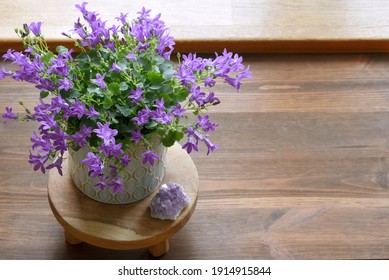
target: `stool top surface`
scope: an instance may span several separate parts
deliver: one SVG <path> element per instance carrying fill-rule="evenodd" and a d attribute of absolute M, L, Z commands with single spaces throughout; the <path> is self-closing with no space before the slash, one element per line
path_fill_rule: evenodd
<path fill-rule="evenodd" d="M 55 217 L 68 233 L 85 242 L 100 247 L 112 249 L 133 249 L 151 246 L 169 238 L 185 225 L 194 211 L 196 205 L 199 187 L 199 182 L 197 170 L 191 158 L 179 144 L 175 145 L 167 150 L 167 166 L 164 179 L 162 184 L 172 182 L 182 185 L 190 200 L 187 206 L 175 220 L 163 220 L 151 218 L 149 206 L 153 197 L 157 194 L 158 190 L 144 199 L 134 203 L 122 205 L 105 204 L 88 198 L 73 185 L 66 162 L 63 167 L 63 177 L 56 172 L 50 172 L 49 176 L 48 191 L 49 202 Z"/>

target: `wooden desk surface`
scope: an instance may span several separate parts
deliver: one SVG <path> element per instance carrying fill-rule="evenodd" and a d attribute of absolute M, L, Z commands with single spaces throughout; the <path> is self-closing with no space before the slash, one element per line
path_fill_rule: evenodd
<path fill-rule="evenodd" d="M 214 142 L 221 144 L 220 150 L 208 157 L 203 153 L 192 155 L 200 176 L 200 189 L 196 211 L 187 225 L 171 239 L 171 250 L 163 259 L 389 259 L 389 54 L 328 55 L 245 55 L 246 61 L 251 64 L 254 79 L 242 86 L 240 94 L 228 93 L 224 86 L 218 87 L 222 104 L 211 111 L 214 120 L 221 125 L 213 136 Z M 5 126 L 0 125 L 0 259 L 151 259 L 148 250 L 116 251 L 97 248 L 86 244 L 72 246 L 65 243 L 62 229 L 51 212 L 47 198 L 48 177 L 34 172 L 26 162 L 34 124 L 26 123 L 10 123 Z M 6 80 L 0 83 L 0 109 L 13 104 L 17 108 L 17 99 L 22 98 L 30 105 L 34 99 L 34 91 L 32 87 Z"/>
<path fill-rule="evenodd" d="M 112 20 L 122 12 L 128 12 L 132 17 L 144 5 L 156 12 L 161 12 L 163 18 L 171 29 L 172 34 L 176 39 L 178 51 L 185 52 L 189 51 L 206 52 L 220 51 L 226 47 L 231 51 L 250 52 L 348 52 L 375 51 L 389 51 L 389 0 L 319 0 L 307 1 L 295 0 L 285 1 L 263 0 L 201 0 L 137 1 L 109 0 L 92 0 L 89 5 L 90 10 L 98 10 L 102 16 L 108 20 Z M 56 45 L 69 43 L 60 33 L 73 28 L 73 22 L 80 16 L 74 5 L 83 1 L 67 0 L 58 1 L 42 0 L 38 1 L 14 0 L 3 2 L 0 11 L 0 52 L 6 51 L 9 47 L 16 48 L 21 47 L 14 32 L 15 28 L 34 21 L 44 21 L 43 29 L 46 38 Z"/>

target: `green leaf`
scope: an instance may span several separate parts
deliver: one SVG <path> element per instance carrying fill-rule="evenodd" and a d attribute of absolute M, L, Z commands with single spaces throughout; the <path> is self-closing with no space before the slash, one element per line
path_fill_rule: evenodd
<path fill-rule="evenodd" d="M 47 91 L 41 91 L 40 94 L 40 98 L 42 99 L 46 98 L 49 94 L 49 92 Z"/>
<path fill-rule="evenodd" d="M 146 126 L 147 129 L 151 129 L 155 128 L 158 124 L 157 122 L 153 121 L 148 124 Z"/>
<path fill-rule="evenodd" d="M 113 103 L 113 102 L 110 96 L 109 95 L 105 95 L 103 103 L 103 108 L 106 109 L 110 109 L 112 107 Z"/>
<path fill-rule="evenodd" d="M 65 54 L 68 53 L 68 49 L 66 47 L 62 46 L 57 46 L 56 49 L 57 53 L 61 54 Z"/>
<path fill-rule="evenodd" d="M 108 86 L 109 91 L 114 95 L 120 95 L 120 87 L 118 83 L 112 82 L 114 83 L 110 83 Z"/>
<path fill-rule="evenodd" d="M 180 141 L 184 136 L 184 133 L 179 131 L 174 130 L 170 130 L 166 136 L 162 139 L 162 142 L 165 147 L 169 147 L 173 146 L 176 141 Z"/>
<path fill-rule="evenodd" d="M 119 88 L 121 91 L 125 91 L 128 90 L 128 84 L 124 82 L 121 82 L 119 86 Z"/>
<path fill-rule="evenodd" d="M 50 51 L 41 56 L 41 61 L 45 64 L 49 63 L 51 59 L 52 58 L 54 57 L 54 53 L 53 53 Z"/>
<path fill-rule="evenodd" d="M 160 70 L 163 74 L 162 75 L 165 80 L 171 80 L 173 77 L 174 72 L 175 74 L 175 70 L 173 62 L 166 60 L 159 66 Z"/>
<path fill-rule="evenodd" d="M 96 94 L 99 96 L 103 96 L 103 93 L 101 89 L 96 85 L 92 85 L 87 88 L 87 92 L 91 95 Z"/>
<path fill-rule="evenodd" d="M 163 82 L 164 80 L 161 73 L 155 71 L 151 71 L 146 74 L 147 79 L 152 83 L 150 84 L 157 84 Z"/>
<path fill-rule="evenodd" d="M 131 113 L 131 110 L 128 108 L 124 106 L 117 104 L 115 106 L 124 117 L 128 117 Z"/>

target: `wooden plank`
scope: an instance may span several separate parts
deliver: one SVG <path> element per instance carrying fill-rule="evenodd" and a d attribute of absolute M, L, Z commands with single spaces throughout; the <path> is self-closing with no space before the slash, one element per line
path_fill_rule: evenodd
<path fill-rule="evenodd" d="M 196 209 L 188 224 L 170 240 L 170 250 L 162 259 L 389 259 L 389 253 L 389 149 L 389 114 L 388 93 L 389 55 L 385 54 L 314 55 L 257 55 L 245 56 L 246 62 L 251 64 L 253 79 L 243 85 L 239 94 L 233 93 L 223 85 L 216 88 L 223 103 L 209 111 L 214 121 L 220 123 L 211 140 L 222 145 L 216 153 L 208 156 L 203 152 L 192 155 L 200 176 L 200 190 Z M 71 246 L 64 242 L 63 231 L 51 212 L 47 198 L 47 176 L 35 173 L 26 162 L 29 148 L 29 140 L 35 127 L 32 123 L 10 123 L 0 128 L 0 259 L 152 259 L 147 250 L 117 251 L 97 248 L 86 244 Z M 25 96 L 29 107 L 37 97 L 33 87 L 5 80 L 0 83 L 0 108 L 10 105 L 17 108 L 17 99 Z"/>
<path fill-rule="evenodd" d="M 389 2 L 384 0 L 301 1 L 237 0 L 226 1 L 220 0 L 213 1 L 199 0 L 180 1 L 176 0 L 164 1 L 134 1 L 112 0 L 108 6 L 104 0 L 97 0 L 89 4 L 90 10 L 98 10 L 103 17 L 112 23 L 120 12 L 128 12 L 132 18 L 142 6 L 146 6 L 156 13 L 162 13 L 162 17 L 171 29 L 171 33 L 177 40 L 176 50 L 182 52 L 207 52 L 220 51 L 227 47 L 230 51 L 245 52 L 387 52 L 389 48 Z M 66 0 L 58 2 L 46 0 L 40 1 L 38 6 L 35 1 L 16 0 L 3 3 L 0 13 L 2 20 L 0 24 L 0 53 L 10 48 L 21 48 L 14 31 L 15 27 L 21 27 L 23 23 L 44 21 L 44 33 L 51 45 L 63 44 L 68 46 L 69 42 L 60 32 L 71 30 L 79 14 L 73 5 L 82 1 Z"/>

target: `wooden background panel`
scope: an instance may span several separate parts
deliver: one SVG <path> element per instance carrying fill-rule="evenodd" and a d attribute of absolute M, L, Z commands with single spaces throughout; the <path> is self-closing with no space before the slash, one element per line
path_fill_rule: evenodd
<path fill-rule="evenodd" d="M 147 1 L 133 1 L 113 0 L 108 3 L 102 0 L 91 1 L 89 6 L 91 10 L 98 10 L 103 17 L 111 21 L 121 12 L 128 12 L 132 16 L 144 5 L 157 13 L 161 13 L 177 42 L 177 50 L 182 52 L 193 51 L 219 51 L 226 47 L 232 50 L 251 52 L 299 52 L 303 51 L 320 52 L 349 51 L 389 51 L 389 20 L 387 16 L 389 9 L 389 3 L 384 0 L 335 0 L 327 1 L 317 0 L 313 1 L 303 0 L 282 1 L 266 0 L 232 0 L 228 1 L 218 0 L 214 1 L 198 0 L 180 1 L 176 0 L 162 1 L 155 0 Z M 14 32 L 14 27 L 20 27 L 24 23 L 44 21 L 44 34 L 51 43 L 69 44 L 68 40 L 61 36 L 61 32 L 70 30 L 79 15 L 74 5 L 83 1 L 68 0 L 60 1 L 37 1 L 15 0 L 3 3 L 0 13 L 2 20 L 0 24 L 0 51 L 4 51 L 10 47 L 20 47 Z"/>
<path fill-rule="evenodd" d="M 161 259 L 338 259 L 389 258 L 388 218 L 389 214 L 389 105 L 386 97 L 389 93 L 387 81 L 389 56 L 382 54 L 368 55 L 270 55 L 245 56 L 253 72 L 253 79 L 244 84 L 238 94 L 222 85 L 217 89 L 223 104 L 208 111 L 214 121 L 220 123 L 211 140 L 222 145 L 216 153 L 208 156 L 203 152 L 191 155 L 199 171 L 200 189 L 197 207 L 191 219 L 171 240 L 171 251 Z M 27 162 L 29 141 L 36 124 L 11 122 L 0 128 L 0 259 L 151 259 L 146 250 L 122 251 L 105 250 L 88 245 L 72 246 L 65 244 L 63 230 L 52 215 L 47 199 L 47 176 L 35 173 Z M 37 98 L 33 87 L 7 80 L 0 82 L 0 110 L 9 105 L 18 108 L 16 100 L 24 96 L 30 106 Z"/>

